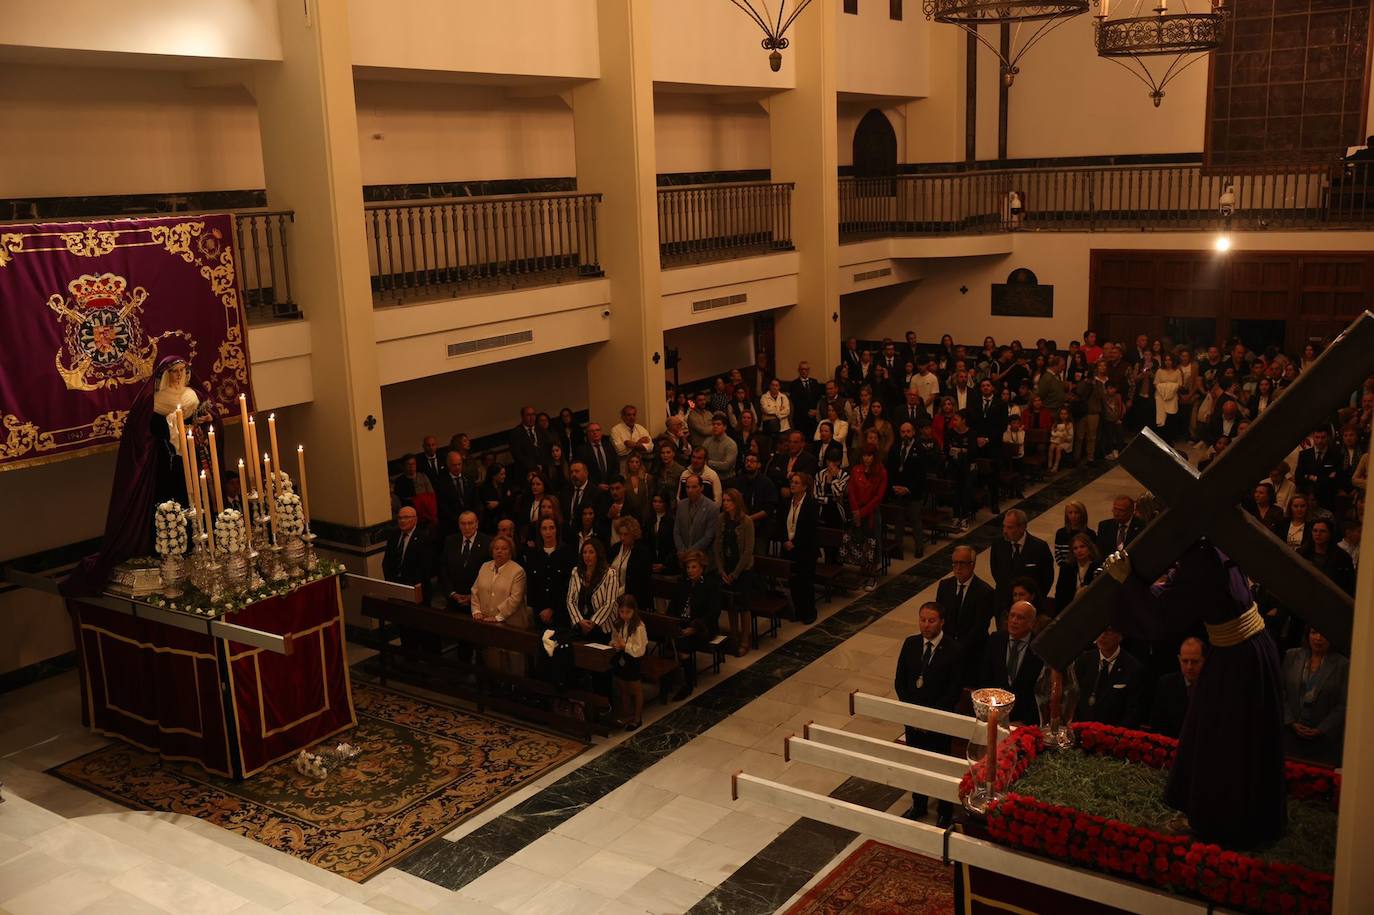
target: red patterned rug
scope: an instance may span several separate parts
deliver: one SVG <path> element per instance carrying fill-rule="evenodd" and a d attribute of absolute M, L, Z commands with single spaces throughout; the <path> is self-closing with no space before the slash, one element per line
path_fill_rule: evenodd
<path fill-rule="evenodd" d="M 786 915 L 950 915 L 954 909 L 953 886 L 953 869 L 935 860 L 869 839 L 787 911 Z"/>

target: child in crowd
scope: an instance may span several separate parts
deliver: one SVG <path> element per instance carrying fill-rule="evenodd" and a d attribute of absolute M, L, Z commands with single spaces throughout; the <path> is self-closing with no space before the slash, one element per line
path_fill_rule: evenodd
<path fill-rule="evenodd" d="M 610 632 L 611 646 L 616 652 L 612 665 L 617 689 L 618 706 L 623 712 L 618 722 L 624 725 L 626 731 L 635 731 L 641 725 L 643 704 L 643 692 L 641 680 L 641 660 L 647 647 L 647 633 L 640 616 L 636 598 L 628 593 L 618 598 L 616 615 Z M 634 715 L 628 714 L 632 706 Z"/>
<path fill-rule="evenodd" d="M 1058 471 L 1063 454 L 1073 454 L 1074 424 L 1071 412 L 1068 407 L 1061 407 L 1057 420 L 1050 432 L 1049 461 L 1048 472 L 1052 473 Z"/>
<path fill-rule="evenodd" d="M 1023 427 L 1021 414 L 1019 412 L 1010 416 L 1008 427 L 1003 433 L 1004 451 L 1008 463 L 1017 480 L 1018 490 L 1015 495 L 1019 497 L 1024 496 L 1020 490 L 1025 452 L 1026 431 Z"/>
<path fill-rule="evenodd" d="M 1343 529 L 1344 537 L 1337 545 L 1349 554 L 1356 570 L 1358 566 L 1362 529 L 1362 522 L 1354 519 L 1348 519 L 1344 522 Z"/>
<path fill-rule="evenodd" d="M 1126 406 L 1115 384 L 1107 383 L 1105 390 L 1106 395 L 1103 406 L 1101 441 L 1105 457 L 1109 460 L 1116 460 L 1124 443 L 1123 420 Z"/>

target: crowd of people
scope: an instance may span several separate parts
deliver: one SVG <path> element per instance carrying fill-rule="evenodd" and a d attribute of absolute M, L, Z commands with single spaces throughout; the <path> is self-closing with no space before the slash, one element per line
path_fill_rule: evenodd
<path fill-rule="evenodd" d="M 948 336 L 924 349 L 913 334 L 866 348 L 848 339 L 828 380 L 815 378 L 807 361 L 784 383 L 764 358 L 694 391 L 668 389 L 657 436 L 642 423 L 638 406 L 626 404 L 609 430 L 564 408 L 556 416 L 525 406 L 498 459 L 494 449 L 479 455 L 461 432 L 444 448 L 430 435 L 392 481 L 398 528 L 386 544 L 386 578 L 423 587 L 433 600 L 481 621 L 556 632 L 560 640 L 601 642 L 614 648 L 622 723 L 637 728 L 642 706 L 637 670 L 646 647 L 641 614 L 653 609 L 654 576 L 675 578 L 667 613 L 680 621 L 682 638 L 666 648 L 683 660 L 682 700 L 695 688 L 696 655 L 719 635 L 723 593 L 733 597 L 729 642 L 738 655 L 749 650 L 748 607 L 762 584 L 752 569 L 756 554 L 786 559 L 793 619 L 814 622 L 817 563 L 837 561 L 858 567 L 863 587 L 872 589 L 889 556 L 923 555 L 927 513 L 945 507 L 964 528 L 980 507 L 992 510 L 1032 464 L 1052 474 L 1067 466 L 1115 460 L 1130 436 L 1147 425 L 1181 448 L 1191 444 L 1204 464 L 1242 437 L 1246 429 L 1318 355 L 1310 346 L 1297 358 L 1235 345 L 1198 350 L 1141 335 L 1131 345 L 1099 340 L 1091 330 L 1062 350 L 1053 340 L 965 348 Z M 1003 537 L 990 550 L 992 585 L 975 575 L 973 549 L 955 548 L 952 576 L 941 583 L 898 665 L 897 693 L 906 700 L 952 709 L 966 686 L 1005 684 L 1017 694 L 1015 720 L 1036 721 L 1033 692 L 1040 661 L 1028 648 L 1031 635 L 1099 573 L 1103 557 L 1126 546 L 1147 522 L 1149 501 L 1122 495 L 1095 529 L 1080 502 L 1070 502 L 1052 545 L 1027 533 L 1023 511 L 1002 514 Z M 1337 416 L 1323 417 L 1302 447 L 1257 484 L 1248 509 L 1341 586 L 1353 590 L 1367 473 L 1374 386 L 1372 378 Z M 1193 632 L 1145 643 L 1108 629 L 1079 661 L 1080 718 L 1176 733 L 1207 647 Z M 1314 759 L 1338 751 L 1344 699 L 1344 664 L 1321 636 L 1260 593 L 1260 603 L 1273 637 L 1288 650 L 1292 750 Z M 820 543 L 825 528 L 842 532 L 839 548 Z M 517 665 L 522 659 L 494 652 L 487 663 Z"/>

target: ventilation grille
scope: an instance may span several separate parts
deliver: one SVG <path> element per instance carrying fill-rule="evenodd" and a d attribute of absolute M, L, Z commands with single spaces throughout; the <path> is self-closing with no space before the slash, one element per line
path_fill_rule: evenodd
<path fill-rule="evenodd" d="M 747 293 L 739 293 L 733 295 L 698 301 L 692 303 L 692 312 L 697 313 L 718 308 L 746 303 L 748 299 Z"/>
<path fill-rule="evenodd" d="M 451 344 L 447 345 L 447 354 L 449 358 L 467 355 L 482 351 L 532 342 L 533 338 L 532 329 L 518 332 L 500 335 L 474 340 Z"/>
<path fill-rule="evenodd" d="M 855 274 L 853 277 L 854 282 L 860 282 L 890 276 L 893 272 L 891 266 Z"/>

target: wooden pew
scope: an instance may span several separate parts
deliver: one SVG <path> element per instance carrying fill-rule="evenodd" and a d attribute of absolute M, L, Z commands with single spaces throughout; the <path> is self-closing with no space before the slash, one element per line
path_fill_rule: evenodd
<path fill-rule="evenodd" d="M 609 735 L 609 727 L 599 719 L 610 708 L 607 697 L 577 688 L 564 689 L 542 679 L 490 669 L 480 662 L 480 648 L 497 648 L 521 654 L 528 660 L 547 658 L 540 633 L 481 622 L 450 612 L 373 596 L 362 597 L 362 615 L 378 620 L 383 629 L 379 639 L 380 682 L 385 685 L 388 675 L 407 680 L 436 681 L 443 690 L 475 703 L 479 711 L 493 710 L 535 721 L 590 739 L 591 734 Z M 431 654 L 392 644 L 392 629 L 401 627 L 450 639 L 478 648 L 476 663 L 469 663 L 441 654 Z M 610 672 L 614 651 L 580 644 L 573 648 L 573 666 L 594 675 Z M 557 710 L 558 699 L 583 707 L 580 716 Z M 398 656 L 409 663 L 404 669 L 392 666 Z M 519 695 L 537 700 L 539 704 L 518 701 Z"/>
<path fill-rule="evenodd" d="M 782 613 L 790 609 L 790 600 L 784 587 L 792 573 L 790 560 L 756 554 L 753 565 L 753 571 L 760 580 L 761 587 L 752 597 L 751 629 L 755 645 L 759 638 L 758 620 L 761 616 L 768 620 L 769 626 L 766 634 L 775 638 L 779 635 Z"/>

